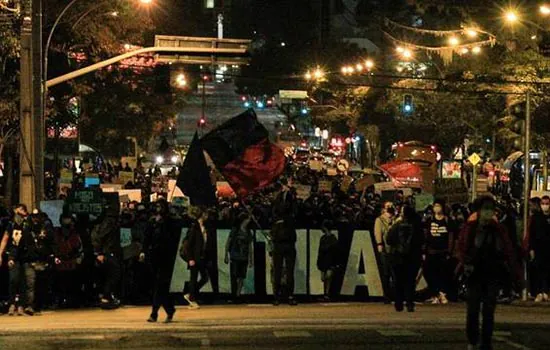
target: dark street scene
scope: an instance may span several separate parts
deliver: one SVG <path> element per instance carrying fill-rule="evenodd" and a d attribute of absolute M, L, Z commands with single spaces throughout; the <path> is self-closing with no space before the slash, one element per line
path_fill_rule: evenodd
<path fill-rule="evenodd" d="M 529 0 L 0 0 L 0 350 L 125 349 L 267 349 L 550 350 L 550 1 Z"/>

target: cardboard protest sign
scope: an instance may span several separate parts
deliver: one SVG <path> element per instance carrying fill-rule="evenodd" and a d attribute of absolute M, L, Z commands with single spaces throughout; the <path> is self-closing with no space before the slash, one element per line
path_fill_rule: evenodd
<path fill-rule="evenodd" d="M 173 202 L 173 198 L 178 197 L 184 197 L 184 194 L 180 188 L 176 185 L 177 181 L 173 179 L 168 180 L 168 199 L 167 197 L 168 202 Z"/>
<path fill-rule="evenodd" d="M 330 176 L 336 176 L 337 174 L 338 173 L 336 168 L 331 168 L 327 169 L 327 175 Z"/>
<path fill-rule="evenodd" d="M 138 202 L 138 203 L 142 201 L 142 194 L 140 189 L 134 189 L 132 190 L 121 190 L 117 191 L 119 195 L 121 197 L 126 195 L 130 201 L 134 201 Z"/>
<path fill-rule="evenodd" d="M 355 186 L 356 191 L 361 192 L 365 190 L 367 188 L 372 185 L 374 185 L 374 180 L 373 178 L 369 176 L 366 176 L 356 181 Z"/>
<path fill-rule="evenodd" d="M 299 185 L 295 185 L 297 196 L 298 199 L 306 200 L 310 197 L 311 193 L 311 186 L 298 184 Z"/>
<path fill-rule="evenodd" d="M 416 195 L 415 196 L 415 208 L 417 212 L 420 212 L 425 210 L 428 206 L 432 205 L 434 200 L 434 196 L 430 194 L 418 194 Z"/>
<path fill-rule="evenodd" d="M 67 204 L 69 212 L 73 214 L 89 214 L 99 216 L 103 212 L 104 208 L 104 202 L 101 190 L 89 189 L 84 190 L 77 190 L 70 193 L 67 199 Z"/>
<path fill-rule="evenodd" d="M 322 180 L 320 182 L 319 180 L 318 192 L 332 192 L 332 189 L 333 185 L 332 181 Z"/>
<path fill-rule="evenodd" d="M 118 179 L 120 184 L 121 184 L 124 186 L 128 184 L 129 183 L 134 183 L 134 172 L 130 172 L 120 171 L 119 174 Z"/>
<path fill-rule="evenodd" d="M 73 171 L 69 169 L 62 169 L 60 172 L 60 183 L 65 184 L 71 184 L 73 180 Z"/>
<path fill-rule="evenodd" d="M 60 220 L 59 222 L 60 217 L 63 212 L 64 202 L 63 200 L 56 200 L 52 201 L 40 201 L 40 210 L 47 215 L 52 222 L 54 227 L 60 227 Z"/>
<path fill-rule="evenodd" d="M 350 176 L 344 176 L 344 179 L 343 177 L 342 182 L 340 188 L 344 193 L 348 192 L 349 189 L 353 181 L 353 178 Z"/>
<path fill-rule="evenodd" d="M 311 170 L 318 171 L 322 171 L 323 167 L 323 162 L 319 160 L 310 160 L 309 162 L 309 166 Z"/>
<path fill-rule="evenodd" d="M 440 199 L 445 201 L 447 205 L 451 205 L 456 203 L 463 204 L 468 203 L 469 199 L 469 192 L 465 182 L 463 179 L 436 179 L 435 184 L 435 198 Z"/>
<path fill-rule="evenodd" d="M 120 228 L 120 246 L 123 248 L 130 246 L 132 242 L 132 237 L 131 228 Z"/>

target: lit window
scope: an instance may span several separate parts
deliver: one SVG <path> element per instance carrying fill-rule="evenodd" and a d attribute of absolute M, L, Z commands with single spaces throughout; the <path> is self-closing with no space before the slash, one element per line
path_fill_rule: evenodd
<path fill-rule="evenodd" d="M 205 0 L 206 2 L 206 8 L 213 9 L 214 7 L 214 0 Z"/>

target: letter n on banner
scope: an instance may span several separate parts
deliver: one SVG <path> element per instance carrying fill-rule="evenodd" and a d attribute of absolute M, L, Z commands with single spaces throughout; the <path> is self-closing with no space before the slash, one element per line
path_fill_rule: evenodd
<path fill-rule="evenodd" d="M 341 295 L 355 295 L 356 286 L 367 286 L 370 297 L 377 296 L 383 296 L 380 274 L 373 247 L 371 235 L 369 231 L 354 231 L 353 238 L 349 254 L 348 261 L 341 291 Z M 365 269 L 365 273 L 360 273 L 360 266 L 362 263 Z"/>

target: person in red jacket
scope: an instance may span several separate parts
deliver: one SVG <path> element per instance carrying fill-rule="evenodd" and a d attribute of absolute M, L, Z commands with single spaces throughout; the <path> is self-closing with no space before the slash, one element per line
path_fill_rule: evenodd
<path fill-rule="evenodd" d="M 521 271 L 518 267 L 512 243 L 504 227 L 498 221 L 495 215 L 496 203 L 492 197 L 481 197 L 476 204 L 477 212 L 471 216 L 461 233 L 459 239 L 459 259 L 468 282 L 467 309 L 467 336 L 470 350 L 476 348 L 480 338 L 479 329 L 479 315 L 482 304 L 482 313 L 483 319 L 481 337 L 481 349 L 487 350 L 492 348 L 491 341 L 494 325 L 494 317 L 498 293 L 502 286 L 514 275 L 517 281 L 521 281 Z"/>

